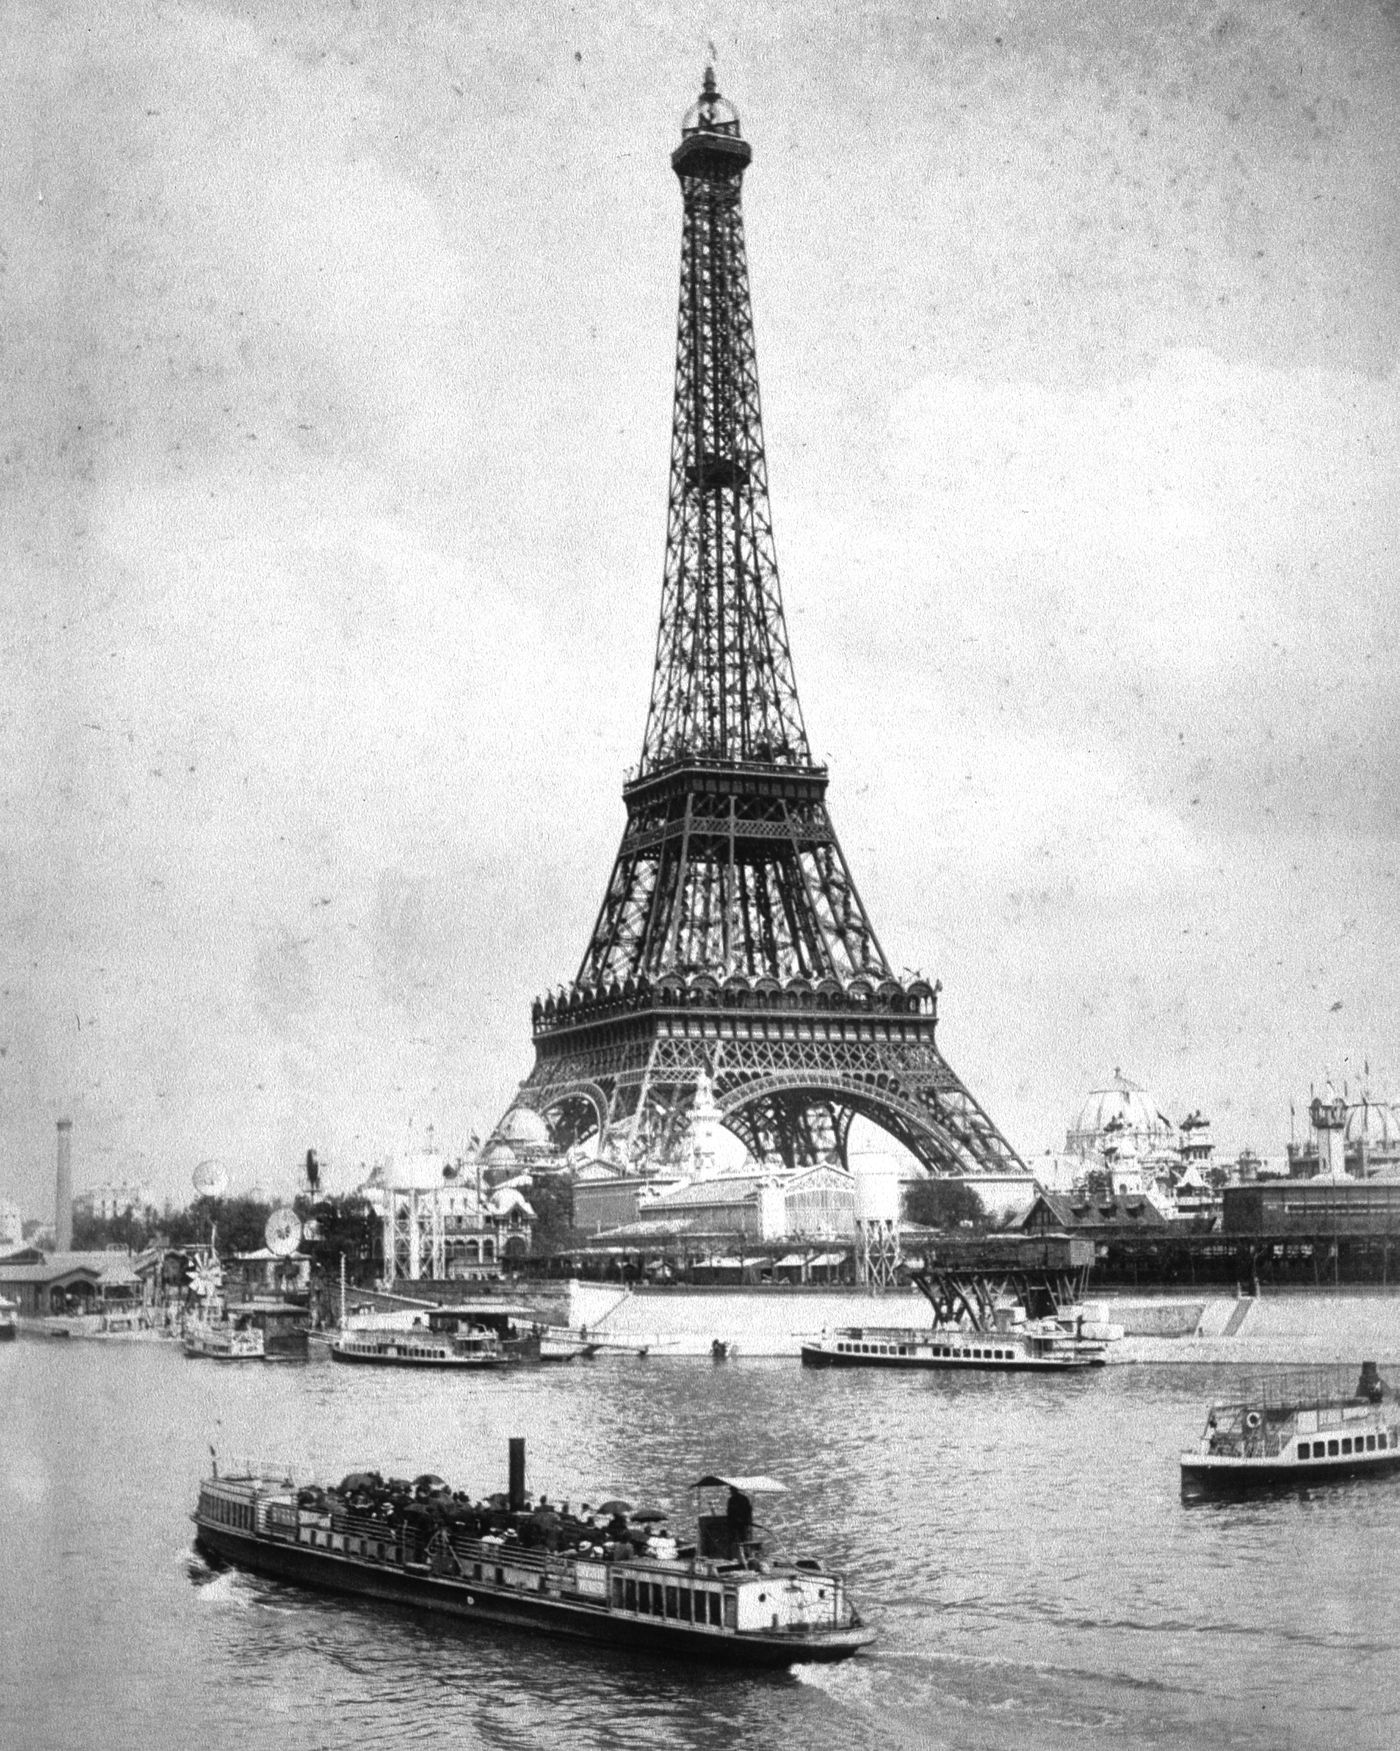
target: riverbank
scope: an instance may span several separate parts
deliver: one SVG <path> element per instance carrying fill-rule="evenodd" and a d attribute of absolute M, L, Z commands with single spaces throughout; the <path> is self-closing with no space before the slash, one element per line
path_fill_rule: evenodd
<path fill-rule="evenodd" d="M 1300 1292 L 1241 1299 L 1222 1296 L 1091 1296 L 1126 1333 L 1113 1348 L 1114 1363 L 1164 1365 L 1352 1363 L 1369 1357 L 1400 1369 L 1400 1294 Z M 603 1343 L 670 1354 L 708 1354 L 717 1340 L 738 1356 L 798 1356 L 803 1336 L 842 1325 L 923 1326 L 930 1323 L 929 1303 L 916 1290 L 900 1289 L 881 1293 L 819 1289 L 757 1291 L 647 1288 L 624 1292 L 613 1286 L 579 1282 L 569 1285 L 568 1323 Z"/>

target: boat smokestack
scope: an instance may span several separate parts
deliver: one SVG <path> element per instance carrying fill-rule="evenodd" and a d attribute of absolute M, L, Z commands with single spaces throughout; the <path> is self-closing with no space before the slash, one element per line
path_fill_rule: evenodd
<path fill-rule="evenodd" d="M 510 1510 L 516 1512 L 523 1510 L 525 1499 L 525 1438 L 512 1436 L 509 1440 L 509 1475 L 508 1494 Z"/>
<path fill-rule="evenodd" d="M 71 1161 L 71 1143 L 72 1121 L 66 1118 L 57 1120 L 57 1153 L 55 1227 L 55 1249 L 60 1253 L 72 1250 L 72 1209 L 73 1203 Z"/>

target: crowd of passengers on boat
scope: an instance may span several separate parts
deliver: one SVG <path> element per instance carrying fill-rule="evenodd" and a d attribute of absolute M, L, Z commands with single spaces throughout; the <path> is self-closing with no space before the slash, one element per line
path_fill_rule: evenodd
<path fill-rule="evenodd" d="M 439 1530 L 451 1537 L 500 1539 L 502 1547 L 618 1559 L 641 1556 L 670 1561 L 683 1554 L 660 1511 L 634 1510 L 619 1502 L 606 1502 L 596 1509 L 585 1502 L 576 1513 L 567 1501 L 555 1506 L 543 1494 L 536 1503 L 527 1496 L 520 1509 L 512 1509 L 505 1493 L 477 1501 L 429 1474 L 411 1482 L 370 1473 L 350 1473 L 335 1490 L 310 1485 L 297 1493 L 297 1507 L 330 1515 L 333 1530 L 350 1529 L 349 1522 L 374 1522 L 425 1549 Z"/>

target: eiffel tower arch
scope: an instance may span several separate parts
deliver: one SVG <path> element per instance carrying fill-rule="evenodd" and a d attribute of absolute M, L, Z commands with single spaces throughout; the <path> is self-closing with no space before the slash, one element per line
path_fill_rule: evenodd
<path fill-rule="evenodd" d="M 627 824 L 591 937 L 572 983 L 533 1006 L 534 1067 L 513 1103 L 541 1113 L 561 1148 L 589 1140 L 617 1161 L 661 1167 L 680 1151 L 698 1081 L 708 1077 L 721 1118 L 757 1158 L 794 1164 L 844 1157 L 851 1123 L 860 1115 L 882 1127 L 936 1174 L 1024 1172 L 1018 1156 L 936 1046 L 938 985 L 895 976 L 857 890 L 826 806 L 828 770 L 812 760 L 793 672 L 773 541 L 740 194 L 751 150 L 709 70 L 670 160 L 681 186 L 683 227 L 666 548 L 656 655 L 641 761 L 624 788 Z"/>

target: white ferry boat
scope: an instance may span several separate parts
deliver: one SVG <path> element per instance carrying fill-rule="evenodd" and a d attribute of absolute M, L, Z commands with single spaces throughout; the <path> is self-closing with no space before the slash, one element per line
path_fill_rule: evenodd
<path fill-rule="evenodd" d="M 427 1324 L 406 1327 L 340 1330 L 332 1339 L 329 1346 L 332 1359 L 341 1363 L 392 1367 L 452 1369 L 497 1369 L 506 1362 L 497 1333 L 453 1314 L 434 1312 Z"/>
<path fill-rule="evenodd" d="M 1104 1342 L 1077 1338 L 1051 1321 L 999 1330 L 863 1327 L 844 1328 L 804 1340 L 800 1349 L 804 1365 L 816 1367 L 855 1367 L 1022 1372 L 1063 1372 L 1103 1366 L 1108 1356 Z"/>
<path fill-rule="evenodd" d="M 474 1504 L 432 1476 L 399 1485 L 365 1473 L 352 1474 L 335 1489 L 298 1488 L 282 1467 L 253 1466 L 204 1478 L 194 1515 L 197 1548 L 211 1561 L 232 1563 L 304 1586 L 367 1596 L 482 1623 L 656 1650 L 678 1656 L 774 1667 L 846 1659 L 874 1639 L 848 1596 L 845 1579 L 814 1559 L 771 1559 L 752 1516 L 752 1496 L 783 1489 L 766 1477 L 701 1477 L 696 1542 L 685 1545 L 648 1531 L 658 1515 L 632 1514 L 630 1504 L 613 1501 L 576 1519 L 541 1502 L 533 1507 L 524 1491 L 524 1442 L 511 1441 L 510 1492 Z"/>
<path fill-rule="evenodd" d="M 1027 1321 L 1020 1305 L 995 1308 L 985 1327 L 963 1326 L 841 1328 L 802 1340 L 801 1357 L 806 1366 L 1056 1373 L 1103 1366 L 1107 1359 L 1107 1341 L 1082 1336 L 1072 1316 Z"/>
<path fill-rule="evenodd" d="M 1199 1446 L 1180 1455 L 1182 1492 L 1187 1496 L 1268 1486 L 1314 1483 L 1334 1478 L 1386 1472 L 1400 1468 L 1400 1404 L 1380 1376 L 1375 1361 L 1363 1362 L 1359 1377 L 1349 1389 L 1350 1372 L 1326 1368 L 1262 1377 L 1237 1396 L 1212 1404 Z"/>

